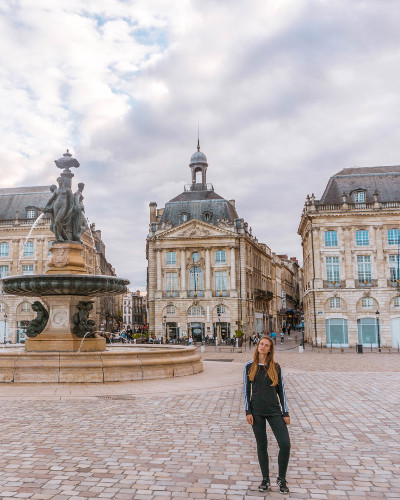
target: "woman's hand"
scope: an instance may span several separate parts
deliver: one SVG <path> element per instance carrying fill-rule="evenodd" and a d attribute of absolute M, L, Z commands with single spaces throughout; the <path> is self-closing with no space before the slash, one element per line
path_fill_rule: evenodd
<path fill-rule="evenodd" d="M 248 424 L 253 425 L 253 415 L 249 414 L 250 415 L 246 415 L 246 419 L 248 423 Z"/>
<path fill-rule="evenodd" d="M 286 424 L 286 425 L 290 425 L 290 417 L 283 417 Z"/>

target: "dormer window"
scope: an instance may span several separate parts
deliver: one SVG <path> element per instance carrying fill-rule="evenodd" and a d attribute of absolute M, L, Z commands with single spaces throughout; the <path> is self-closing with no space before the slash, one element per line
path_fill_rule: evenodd
<path fill-rule="evenodd" d="M 204 212 L 202 215 L 203 220 L 208 222 L 211 221 L 212 217 L 212 213 L 207 211 L 208 212 Z"/>
<path fill-rule="evenodd" d="M 366 199 L 365 195 L 365 191 L 359 190 L 353 192 L 353 197 L 354 203 L 365 203 Z"/>
<path fill-rule="evenodd" d="M 32 208 L 28 208 L 30 209 L 27 209 L 27 218 L 30 219 L 35 219 L 36 217 L 36 209 Z"/>
<path fill-rule="evenodd" d="M 185 222 L 187 222 L 189 220 L 190 216 L 188 213 L 181 213 L 180 215 L 180 219 L 182 223 Z"/>

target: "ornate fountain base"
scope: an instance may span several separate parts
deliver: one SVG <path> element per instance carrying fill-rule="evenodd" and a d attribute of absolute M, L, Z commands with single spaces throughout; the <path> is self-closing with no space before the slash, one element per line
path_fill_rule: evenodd
<path fill-rule="evenodd" d="M 89 297 L 81 296 L 63 295 L 42 297 L 42 300 L 49 310 L 49 318 L 45 330 L 34 338 L 27 338 L 25 344 L 25 350 L 28 352 L 74 352 L 78 351 L 93 352 L 98 352 L 105 351 L 106 347 L 106 342 L 105 338 L 99 337 L 82 339 L 71 333 L 74 326 L 73 321 L 73 317 L 77 310 L 76 306 L 81 301 L 87 301 Z"/>
<path fill-rule="evenodd" d="M 86 274 L 85 265 L 83 257 L 83 247 L 81 243 L 67 242 L 56 242 L 51 246 L 50 251 L 52 254 L 52 258 L 48 265 L 50 267 L 45 274 Z"/>

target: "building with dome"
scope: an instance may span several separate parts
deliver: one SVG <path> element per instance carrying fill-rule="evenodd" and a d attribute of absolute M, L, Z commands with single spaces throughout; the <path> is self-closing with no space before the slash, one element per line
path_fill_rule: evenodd
<path fill-rule="evenodd" d="M 247 337 L 252 334 L 280 328 L 284 322 L 296 322 L 299 309 L 299 278 L 301 271 L 296 260 L 274 254 L 267 245 L 259 243 L 248 224 L 238 215 L 234 200 L 227 200 L 215 192 L 213 186 L 207 182 L 208 162 L 198 143 L 196 152 L 192 155 L 189 166 L 191 171 L 191 184 L 185 186 L 184 191 L 166 203 L 164 208 L 158 208 L 155 202 L 150 203 L 150 223 L 146 249 L 148 264 L 148 298 L 149 332 L 165 340 L 192 337 L 196 340 L 215 337 L 219 341 L 233 337 L 238 329 Z"/>

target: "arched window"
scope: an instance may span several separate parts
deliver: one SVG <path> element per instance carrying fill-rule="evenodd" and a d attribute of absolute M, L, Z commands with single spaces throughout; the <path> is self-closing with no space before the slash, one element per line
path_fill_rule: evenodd
<path fill-rule="evenodd" d="M 190 217 L 189 213 L 184 213 L 186 212 L 182 213 L 181 212 L 180 217 L 181 223 L 188 221 Z"/>
<path fill-rule="evenodd" d="M 341 305 L 341 302 L 340 297 L 334 297 L 330 298 L 330 307 L 333 309 L 340 309 Z"/>
<path fill-rule="evenodd" d="M 207 212 L 203 212 L 202 216 L 203 220 L 208 222 L 211 221 L 212 217 L 212 212 L 206 211 Z"/>
<path fill-rule="evenodd" d="M 223 304 L 221 304 L 217 306 L 217 315 L 218 313 L 220 314 L 224 314 L 226 311 L 225 305 Z"/>
<path fill-rule="evenodd" d="M 175 314 L 176 310 L 175 306 L 173 305 L 168 305 L 166 310 L 167 314 Z"/>
<path fill-rule="evenodd" d="M 193 265 L 189 272 L 189 294 L 191 297 L 196 296 L 203 296 L 204 294 L 203 272 L 201 268 Z"/>
<path fill-rule="evenodd" d="M 193 316 L 204 316 L 205 314 L 203 307 L 199 305 L 193 305 L 189 308 L 188 313 L 188 315 Z"/>
<path fill-rule="evenodd" d="M 400 297 L 395 297 L 394 300 L 394 306 L 396 309 L 400 309 Z"/>
<path fill-rule="evenodd" d="M 20 306 L 21 312 L 31 312 L 31 305 L 30 303 L 25 301 L 26 302 L 22 302 Z"/>
<path fill-rule="evenodd" d="M 362 298 L 361 307 L 364 309 L 371 309 L 374 307 L 374 303 L 373 298 L 369 297 L 364 297 Z"/>

